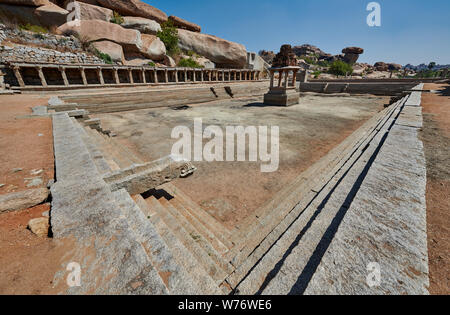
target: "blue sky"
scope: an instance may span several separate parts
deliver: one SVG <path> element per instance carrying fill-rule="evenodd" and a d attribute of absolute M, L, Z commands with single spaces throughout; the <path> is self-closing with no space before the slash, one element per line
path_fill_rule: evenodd
<path fill-rule="evenodd" d="M 326 52 L 334 54 L 340 53 L 343 47 L 356 46 L 364 48 L 365 52 L 360 58 L 361 62 L 373 63 L 379 61 L 419 64 L 434 61 L 441 64 L 450 64 L 450 0 L 380 0 L 382 21 L 381 27 L 368 27 L 366 20 L 368 13 L 365 8 L 371 0 L 231 0 L 224 1 L 213 0 L 146 0 L 146 2 L 164 11 L 169 15 L 175 15 L 196 23 L 203 27 L 203 32 L 244 44 L 248 50 L 257 52 L 262 49 L 278 51 L 281 45 L 287 43 L 294 45 L 309 44 L 315 45 Z"/>

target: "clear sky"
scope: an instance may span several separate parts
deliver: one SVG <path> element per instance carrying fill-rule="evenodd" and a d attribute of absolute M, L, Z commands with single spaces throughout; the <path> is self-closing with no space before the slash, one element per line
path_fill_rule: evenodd
<path fill-rule="evenodd" d="M 251 51 L 257 52 L 262 49 L 278 52 L 281 45 L 287 43 L 294 45 L 309 44 L 317 46 L 328 53 L 337 54 L 346 46 L 356 46 L 364 48 L 365 52 L 360 58 L 360 62 L 374 63 L 378 61 L 393 62 L 403 64 L 419 64 L 434 61 L 440 64 L 450 64 L 450 0 L 377 0 L 381 7 L 381 27 L 369 27 L 366 22 L 367 15 L 371 12 L 365 10 L 370 0 L 188 0 L 144 0 L 148 3 L 162 10 L 169 15 L 175 15 L 198 24 L 203 28 L 202 32 L 214 35 L 243 44 Z"/>

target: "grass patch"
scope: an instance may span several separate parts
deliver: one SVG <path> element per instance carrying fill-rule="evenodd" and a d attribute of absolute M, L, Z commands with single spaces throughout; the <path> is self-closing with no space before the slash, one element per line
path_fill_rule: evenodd
<path fill-rule="evenodd" d="M 114 11 L 113 12 L 113 16 L 110 21 L 112 23 L 120 25 L 124 23 L 124 19 L 118 12 Z"/>
<path fill-rule="evenodd" d="M 179 68 L 180 67 L 193 68 L 205 68 L 194 60 L 195 59 L 189 58 L 183 58 L 185 59 L 181 59 L 178 63 Z"/>
<path fill-rule="evenodd" d="M 28 23 L 27 24 L 23 24 L 19 25 L 19 29 L 25 31 L 29 31 L 38 34 L 45 34 L 49 33 L 48 29 L 44 27 L 36 25 L 32 25 Z"/>

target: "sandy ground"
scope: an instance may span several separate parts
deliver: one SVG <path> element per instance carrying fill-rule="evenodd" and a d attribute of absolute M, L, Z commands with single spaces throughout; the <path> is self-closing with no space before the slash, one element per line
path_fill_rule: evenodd
<path fill-rule="evenodd" d="M 186 179 L 175 180 L 174 184 L 187 194 L 204 209 L 230 229 L 276 195 L 279 191 L 310 166 L 347 137 L 388 102 L 388 98 L 363 96 L 356 97 L 322 97 L 309 95 L 302 97 L 300 105 L 289 107 L 263 107 L 260 98 L 230 100 L 213 102 L 197 106 L 191 105 L 183 110 L 163 109 L 151 109 L 110 114 L 95 115 L 102 120 L 102 126 L 115 132 L 118 136 L 118 140 L 127 145 L 145 161 L 151 161 L 169 155 L 176 140 L 171 139 L 172 129 L 177 126 L 186 126 L 193 132 L 193 118 L 202 118 L 204 127 L 211 125 L 219 126 L 223 130 L 228 126 L 278 126 L 280 130 L 280 165 L 278 171 L 271 173 L 261 173 L 261 162 L 254 163 L 246 162 L 193 162 L 198 169 L 194 175 Z"/>
<path fill-rule="evenodd" d="M 54 179 L 53 137 L 52 139 L 51 118 L 30 118 L 31 107 L 47 104 L 47 98 L 30 95 L 17 95 L 13 96 L 0 96 L 0 183 L 5 185 L 0 190 L 0 194 L 4 194 L 28 189 L 29 181 L 25 179 L 40 177 L 43 182 L 36 187 L 46 187 L 49 179 Z M 61 251 L 55 251 L 55 244 L 50 238 L 39 238 L 26 229 L 30 219 L 41 217 L 42 213 L 50 209 L 49 204 L 43 204 L 30 209 L 0 215 L 0 294 L 40 294 L 48 292 L 55 273 L 60 267 L 58 261 Z M 32 170 L 44 170 L 40 175 L 31 175 Z"/>
<path fill-rule="evenodd" d="M 436 90 L 436 93 L 424 93 L 422 100 L 424 119 L 424 127 L 421 135 L 424 143 L 427 162 L 427 174 L 428 178 L 427 185 L 428 243 L 429 251 L 430 281 L 430 294 L 450 295 L 450 235 L 449 231 L 450 223 L 450 126 L 450 85 L 426 84 L 424 89 Z"/>
<path fill-rule="evenodd" d="M 53 146 L 51 118 L 30 118 L 32 107 L 40 105 L 46 105 L 48 99 L 30 95 L 0 96 L 0 187 L 0 194 L 20 191 L 32 188 L 46 187 L 49 180 L 54 178 Z M 38 179 L 37 185 L 32 187 L 26 187 L 31 184 L 31 179 Z M 42 173 L 33 175 L 32 171 L 38 171 L 42 169 Z"/>

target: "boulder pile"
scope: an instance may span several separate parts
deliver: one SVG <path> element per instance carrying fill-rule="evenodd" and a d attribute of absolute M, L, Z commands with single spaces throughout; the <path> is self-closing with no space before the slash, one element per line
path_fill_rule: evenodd
<path fill-rule="evenodd" d="M 176 16 L 169 16 L 164 12 L 140 0 L 2 0 L 0 4 L 0 20 L 18 26 L 22 25 L 43 27 L 59 35 L 76 36 L 83 44 L 87 44 L 104 54 L 108 54 L 114 62 L 122 64 L 140 64 L 159 63 L 159 65 L 174 66 L 174 60 L 167 55 L 167 50 L 164 44 L 157 35 L 161 32 L 166 22 L 178 29 L 179 45 L 182 51 L 191 51 L 206 59 L 206 63 L 214 63 L 216 67 L 244 68 L 247 63 L 247 51 L 243 45 L 219 38 L 213 35 L 201 34 L 201 26 Z"/>

